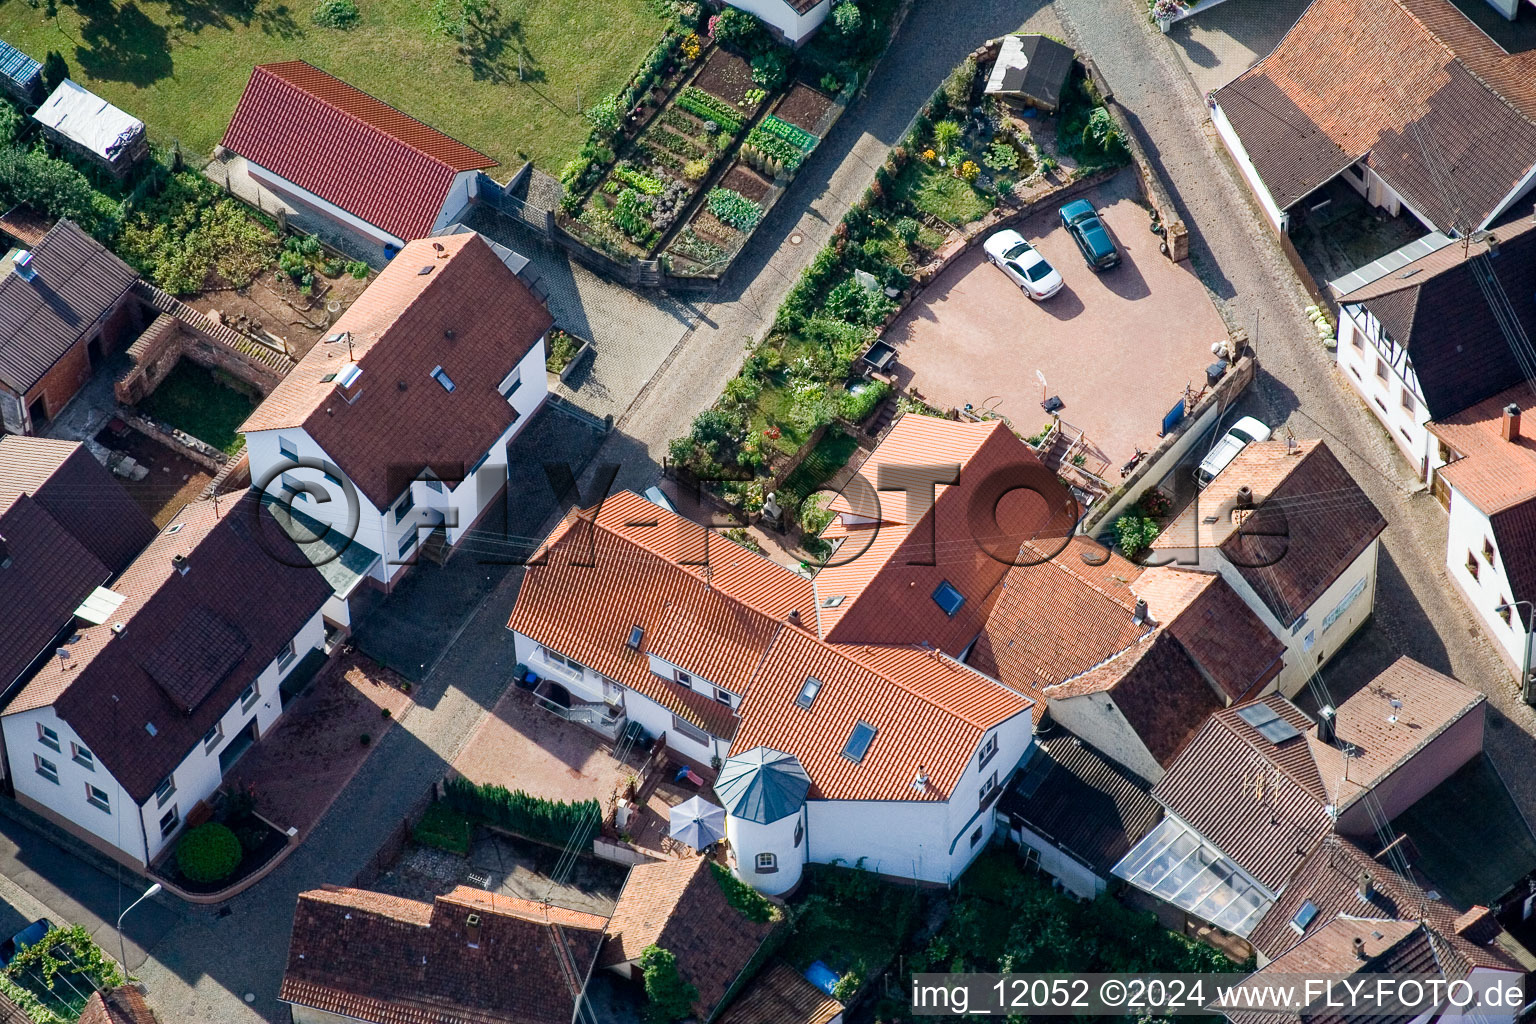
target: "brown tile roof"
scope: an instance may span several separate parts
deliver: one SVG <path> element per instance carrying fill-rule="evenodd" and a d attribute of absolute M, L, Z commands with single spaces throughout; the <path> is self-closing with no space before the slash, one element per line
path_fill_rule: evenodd
<path fill-rule="evenodd" d="M 1305 735 L 1298 735 L 1276 746 L 1239 718 L 1240 705 L 1216 712 L 1152 790 L 1158 800 L 1272 892 L 1279 892 L 1299 863 L 1333 827 L 1325 807 L 1327 795 Z M 1276 693 L 1251 703 L 1266 705 L 1303 733 L 1312 724 L 1300 710 Z"/>
<path fill-rule="evenodd" d="M 18 204 L 0 216 L 0 229 L 22 246 L 34 246 L 44 237 L 49 229 L 56 223 L 57 219 L 43 214 L 24 204 Z"/>
<path fill-rule="evenodd" d="M 1346 765 L 1342 752 L 1309 736 L 1315 758 L 1341 813 L 1408 761 L 1436 737 L 1469 714 L 1483 715 L 1486 696 L 1403 655 L 1338 707 L 1335 726 L 1338 739 L 1353 746 L 1354 754 Z"/>
<path fill-rule="evenodd" d="M 828 1024 L 843 1012 L 844 1006 L 784 962 L 775 962 L 765 969 L 727 1009 L 718 1024 Z"/>
<path fill-rule="evenodd" d="M 31 277 L 11 272 L 0 278 L 0 382 L 21 395 L 34 387 L 65 353 L 120 301 L 135 281 L 138 275 L 113 253 L 69 220 L 60 220 L 32 250 Z"/>
<path fill-rule="evenodd" d="M 727 740 L 736 734 L 736 714 L 708 693 L 697 692 L 651 673 L 648 652 L 677 659 L 689 672 L 740 695 L 746 693 L 778 627 L 795 608 L 808 616 L 814 600 L 809 580 L 630 492 L 611 496 L 602 505 L 594 522 L 587 513 L 568 515 L 552 532 L 526 571 L 508 627 L 656 701 L 693 724 Z M 639 651 L 628 647 L 626 641 L 634 626 L 644 629 Z"/>
<path fill-rule="evenodd" d="M 1446 0 L 1319 0 L 1313 3 L 1270 55 L 1215 95 L 1278 206 L 1287 209 L 1361 157 L 1419 212 L 1443 230 L 1476 228 L 1495 212 L 1536 161 L 1536 53 L 1505 54 Z M 1440 183 L 1447 177 L 1455 181 L 1452 195 Z"/>
<path fill-rule="evenodd" d="M 74 610 L 154 536 L 154 526 L 103 467 L 80 444 L 32 437 L 0 436 L 0 534 L 10 566 L 0 571 L 0 606 L 6 609 L 6 628 L 0 631 L 0 693 L 17 679 L 71 621 Z"/>
<path fill-rule="evenodd" d="M 379 510 L 390 506 L 425 466 L 447 481 L 459 479 L 515 421 L 517 414 L 496 388 L 553 324 L 547 309 L 477 233 L 466 233 L 409 243 L 333 326 L 333 336 L 350 335 L 350 342 L 319 342 L 251 415 L 241 429 L 246 432 L 302 427 Z M 361 376 L 346 390 L 321 378 L 341 370 L 350 360 L 361 369 Z M 439 365 L 456 386 L 451 393 L 430 375 Z"/>
<path fill-rule="evenodd" d="M 407 242 L 430 234 L 457 172 L 493 167 L 497 162 L 302 60 L 255 66 L 222 143 L 224 147 Z"/>
<path fill-rule="evenodd" d="M 1308 935 L 1297 931 L 1290 923 L 1305 902 L 1310 902 L 1320 910 L 1308 933 L 1314 933 L 1324 924 L 1341 916 L 1427 923 L 1442 938 L 1449 952 L 1466 964 L 1498 968 L 1512 966 L 1507 956 L 1491 942 L 1493 935 L 1481 932 L 1468 936 L 1459 935 L 1456 924 L 1463 914 L 1444 900 L 1430 898 L 1418 880 L 1407 878 L 1343 836 L 1329 835 L 1298 865 L 1284 891 L 1248 937 L 1255 949 L 1276 960 L 1303 944 Z M 1370 876 L 1370 898 L 1363 897 L 1360 892 L 1362 874 Z"/>
<path fill-rule="evenodd" d="M 1435 419 L 1453 417 L 1467 407 L 1525 382 L 1527 375 L 1485 296 L 1471 261 L 1476 260 L 1491 273 L 1509 297 L 1536 295 L 1536 220 L 1525 216 L 1497 227 L 1498 254 L 1489 258 L 1487 240 L 1470 244 L 1465 251 L 1461 241 L 1450 244 L 1340 298 L 1342 304 L 1360 304 L 1379 320 L 1389 338 L 1406 348 L 1428 412 Z M 1536 304 L 1513 300 L 1511 310 L 1528 337 L 1536 338 Z M 1530 404 L 1530 392 L 1515 399 Z"/>
<path fill-rule="evenodd" d="M 1111 869 L 1162 816 L 1161 806 L 1150 796 L 1146 782 L 1074 735 L 1059 732 L 1038 739 L 1037 753 L 999 801 L 999 811 L 1083 860 L 1102 877 L 1109 877 Z"/>
<path fill-rule="evenodd" d="M 1290 448 L 1284 439 L 1250 443 L 1154 542 L 1153 549 L 1161 552 L 1188 551 L 1194 547 L 1197 534 L 1201 546 L 1217 546 L 1283 626 L 1291 626 L 1383 531 L 1387 521 L 1322 441 L 1303 441 Z M 1249 486 L 1256 507 L 1245 517 L 1235 509 L 1239 487 Z"/>
<path fill-rule="evenodd" d="M 751 922 L 730 904 L 707 859 L 700 857 L 637 864 L 631 868 L 607 928 L 597 965 L 605 967 L 638 961 L 644 949 L 654 944 L 675 954 L 680 976 L 699 990 L 694 1009 L 701 1020 L 708 1020 L 774 929 L 775 922 Z"/>
<path fill-rule="evenodd" d="M 68 661 L 48 660 L 4 711 L 9 715 L 51 704 L 137 803 L 142 803 L 223 715 L 244 688 L 268 666 L 331 595 L 330 587 L 260 504 L 254 491 L 239 498 L 191 502 L 111 586 L 126 599 L 106 624 L 81 624 Z M 196 658 L 186 659 L 211 618 L 244 641 L 245 651 L 188 712 L 186 696 L 198 688 Z M 161 651 L 181 651 L 180 676 L 156 676 L 166 668 Z M 171 563 L 174 555 L 186 556 L 188 572 L 181 575 Z M 112 631 L 114 623 L 126 624 L 120 635 Z"/>
<path fill-rule="evenodd" d="M 283 1001 L 380 1024 L 422 1024 L 427 1021 L 460 1024 L 490 1024 L 513 1019 L 534 1024 L 570 1024 L 603 936 L 604 918 L 461 887 L 429 904 L 357 889 L 334 888 L 305 891 L 298 898 L 287 966 L 279 995 Z M 480 917 L 477 935 L 467 921 L 471 913 Z"/>
<path fill-rule="evenodd" d="M 1134 623 L 1136 597 L 1131 588 L 1143 568 L 1113 553 L 1105 564 L 1096 567 L 1084 561 L 1084 556 L 1102 557 L 1102 550 L 1085 538 L 1074 538 L 1066 550 L 1048 561 L 1008 568 L 968 662 L 979 670 L 997 678 L 1035 700 L 1036 720 L 1046 711 L 1046 687 L 1081 674 L 1126 650 L 1153 628 L 1153 622 Z"/>
<path fill-rule="evenodd" d="M 1165 629 L 1158 629 L 1097 668 L 1062 683 L 1046 687 L 1044 693 L 1051 703 L 1095 693 L 1109 693 L 1118 709 L 1160 765 L 1168 766 L 1212 713 L 1226 706 L 1177 640 Z"/>
<path fill-rule="evenodd" d="M 140 992 L 132 986 L 122 986 L 104 993 L 95 991 L 88 1000 L 76 1024 L 157 1024 L 157 1018 Z"/>
<path fill-rule="evenodd" d="M 859 475 L 880 497 L 880 526 L 844 522 L 844 516 L 868 515 L 874 510 L 854 507 L 847 496 L 834 500 L 831 508 L 839 514 L 823 536 L 844 541 L 835 559 L 816 576 L 818 626 L 828 641 L 873 644 L 925 643 L 958 656 L 978 635 L 986 618 L 991 595 L 1015 561 L 1022 544 L 1034 538 L 1051 551 L 1064 545 L 1073 525 L 1073 509 L 1047 507 L 1039 495 L 1067 495 L 1057 479 L 1001 422 L 970 424 L 911 414 L 902 417 L 859 470 Z M 955 485 L 937 485 L 932 508 L 910 508 L 900 491 L 888 489 L 914 474 L 907 468 L 940 466 L 959 466 Z M 946 615 L 931 596 L 946 580 L 959 591 L 965 601 L 953 616 Z M 839 597 L 845 599 L 833 607 L 826 603 Z"/>
<path fill-rule="evenodd" d="M 935 652 L 909 647 L 879 647 L 829 644 L 796 627 L 781 628 L 740 710 L 741 723 L 732 746 L 733 756 L 760 746 L 796 756 L 811 778 L 811 798 L 845 800 L 947 800 L 987 730 L 1015 716 L 1029 713 L 1030 703 L 1007 687 Z M 863 721 L 877 730 L 862 760 L 856 763 L 841 754 L 856 724 Z M 809 676 L 823 683 L 809 709 L 799 707 L 794 700 Z M 921 769 L 930 781 L 922 792 L 912 786 Z"/>
<path fill-rule="evenodd" d="M 1167 631 L 1177 639 L 1198 667 L 1234 702 L 1251 697 L 1282 670 L 1285 646 L 1263 623 L 1219 573 L 1168 566 L 1149 568 L 1131 584 L 1135 594 L 1147 601 L 1152 619 L 1166 624 Z"/>

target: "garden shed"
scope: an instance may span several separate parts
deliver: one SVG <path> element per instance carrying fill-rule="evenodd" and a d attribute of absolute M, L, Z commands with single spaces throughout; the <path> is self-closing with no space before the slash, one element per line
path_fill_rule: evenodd
<path fill-rule="evenodd" d="M 148 154 L 148 142 L 144 123 L 92 93 L 73 81 L 66 79 L 45 101 L 33 117 L 43 125 L 45 133 L 53 141 L 94 161 L 119 178 L 124 177 L 136 162 Z"/>
<path fill-rule="evenodd" d="M 998 56 L 988 77 L 984 92 L 1052 112 L 1058 108 L 1075 56 L 1074 50 L 1064 44 L 1048 37 L 1036 34 L 1015 34 L 1003 37 Z"/>
<path fill-rule="evenodd" d="M 31 57 L 7 43 L 0 41 L 0 86 L 17 99 L 25 103 L 37 102 L 43 94 L 42 66 Z"/>

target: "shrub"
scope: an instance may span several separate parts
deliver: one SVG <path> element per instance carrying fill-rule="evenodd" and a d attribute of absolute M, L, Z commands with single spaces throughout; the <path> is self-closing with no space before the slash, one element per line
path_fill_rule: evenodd
<path fill-rule="evenodd" d="M 413 836 L 418 843 L 464 856 L 468 855 L 472 832 L 471 823 L 464 813 L 451 808 L 444 802 L 436 802 L 431 805 L 413 831 Z"/>
<path fill-rule="evenodd" d="M 8 146 L 13 145 L 26 120 L 21 113 L 12 103 L 0 101 L 0 146 Z"/>
<path fill-rule="evenodd" d="M 857 391 L 850 391 L 840 398 L 838 405 L 838 414 L 844 419 L 852 423 L 861 423 L 871 415 L 890 394 L 891 389 L 886 383 L 879 381 L 871 381 L 860 385 Z"/>
<path fill-rule="evenodd" d="M 558 374 L 566 368 L 579 350 L 581 345 L 581 341 L 562 329 L 552 329 L 547 336 L 548 348 L 545 368 L 550 372 Z"/>
<path fill-rule="evenodd" d="M 360 20 L 360 12 L 354 0 L 319 0 L 312 13 L 312 21 L 318 26 L 336 29 L 348 29 Z"/>
<path fill-rule="evenodd" d="M 620 125 L 621 115 L 618 95 L 610 94 L 595 102 L 583 115 L 593 127 L 594 135 L 604 138 L 610 138 L 617 134 Z"/>
<path fill-rule="evenodd" d="M 716 41 L 727 48 L 742 52 L 751 52 L 770 38 L 768 30 L 754 15 L 728 5 L 717 17 L 711 19 L 711 34 Z"/>
<path fill-rule="evenodd" d="M 852 0 L 846 0 L 834 8 L 832 14 L 833 26 L 840 35 L 852 37 L 857 34 L 862 26 L 863 19 L 861 11 Z"/>
<path fill-rule="evenodd" d="M 952 120 L 943 120 L 934 125 L 933 133 L 936 147 L 939 156 L 947 157 L 963 134 L 962 126 L 957 122 Z"/>
<path fill-rule="evenodd" d="M 942 87 L 945 99 L 955 111 L 964 111 L 969 108 L 974 84 L 978 71 L 977 61 L 972 57 L 967 57 L 949 76 Z"/>
<path fill-rule="evenodd" d="M 193 882 L 208 883 L 220 881 L 230 876 L 239 865 L 243 856 L 240 842 L 233 831 L 225 825 L 215 822 L 208 822 L 186 832 L 176 847 L 176 861 L 180 873 Z"/>
<path fill-rule="evenodd" d="M 8 205 L 24 203 L 51 217 L 73 219 L 87 231 L 99 237 L 110 235 L 114 229 L 119 205 L 95 190 L 85 176 L 69 163 L 49 156 L 40 149 L 7 148 L 0 151 L 0 193 L 4 194 Z"/>
<path fill-rule="evenodd" d="M 701 159 L 692 159 L 683 165 L 683 175 L 689 181 L 699 181 L 707 175 L 711 166 L 709 161 Z"/>
<path fill-rule="evenodd" d="M 839 284 L 828 295 L 824 306 L 828 313 L 855 325 L 872 327 L 878 325 L 895 308 L 895 304 L 880 291 L 866 289 L 853 278 L 849 277 Z"/>
<path fill-rule="evenodd" d="M 46 54 L 42 69 L 42 76 L 46 90 L 50 93 L 54 90 L 65 80 L 70 77 L 68 65 L 64 58 L 59 52 L 50 50 Z"/>
<path fill-rule="evenodd" d="M 682 980 L 678 972 L 675 954 L 654 944 L 641 951 L 640 961 L 647 998 L 646 1018 L 655 1024 L 669 1024 L 691 1016 L 693 1003 L 699 996 L 695 986 Z M 731 12 L 735 8 L 725 8 Z"/>
<path fill-rule="evenodd" d="M 913 217 L 907 216 L 899 219 L 893 224 L 892 230 L 901 241 L 908 245 L 912 245 L 918 240 L 921 229 L 920 223 Z"/>
<path fill-rule="evenodd" d="M 843 87 L 843 83 L 835 74 L 828 72 L 822 76 L 819 83 L 822 90 L 832 94 L 836 94 L 840 92 Z"/>
<path fill-rule="evenodd" d="M 456 776 L 446 782 L 444 803 L 469 817 L 518 832 L 536 840 L 563 846 L 575 836 L 581 836 L 583 843 L 601 820 L 601 809 L 596 799 L 574 802 L 554 801 L 493 785 L 478 785 Z"/>
<path fill-rule="evenodd" d="M 783 83 L 788 74 L 789 58 L 781 48 L 774 48 L 754 56 L 750 62 L 753 81 L 766 89 L 774 89 Z"/>
<path fill-rule="evenodd" d="M 189 294 L 215 283 L 237 288 L 249 285 L 278 256 L 277 240 L 238 203 L 201 175 L 191 171 L 173 174 L 160 194 L 135 206 L 124 222 L 116 243 L 118 254 L 161 287 L 175 294 Z M 297 249 L 283 250 L 296 253 L 288 259 L 290 273 L 320 250 L 317 241 L 296 241 Z"/>
<path fill-rule="evenodd" d="M 718 461 L 738 443 L 743 427 L 741 417 L 711 407 L 700 412 L 693 421 L 689 435 L 690 441 Z"/>
<path fill-rule="evenodd" d="M 1085 148 L 1108 159 L 1117 160 L 1126 158 L 1129 152 L 1123 136 L 1113 118 L 1105 107 L 1100 106 L 1093 109 L 1089 116 L 1081 134 L 1081 139 Z"/>
<path fill-rule="evenodd" d="M 346 264 L 346 272 L 355 278 L 361 280 L 367 277 L 370 269 L 368 264 L 363 261 L 351 261 Z"/>
<path fill-rule="evenodd" d="M 1127 557 L 1133 557 L 1148 546 L 1156 537 L 1160 531 L 1156 522 L 1133 511 L 1116 519 L 1114 526 L 1120 547 Z"/>
<path fill-rule="evenodd" d="M 715 862 L 711 861 L 709 866 L 726 897 L 728 903 L 750 921 L 761 923 L 774 919 L 774 906 L 752 887 L 734 876 L 727 868 Z M 745 541 L 751 541 L 750 536 L 741 531 Z"/>
<path fill-rule="evenodd" d="M 707 201 L 711 213 L 722 222 L 743 232 L 749 231 L 756 225 L 761 213 L 761 208 L 753 201 L 733 190 L 718 187 L 710 191 Z"/>

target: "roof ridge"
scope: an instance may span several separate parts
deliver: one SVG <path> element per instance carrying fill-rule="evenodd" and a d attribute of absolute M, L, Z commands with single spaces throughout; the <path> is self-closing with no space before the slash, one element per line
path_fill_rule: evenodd
<path fill-rule="evenodd" d="M 1056 688 L 1065 686 L 1091 673 L 1107 666 L 1133 651 L 1138 645 L 1144 642 L 1150 642 L 1149 638 L 1161 632 L 1166 626 L 1157 626 L 1135 638 L 1132 643 L 1121 650 L 1113 653 L 1094 665 L 1069 677 L 1042 687 L 1042 692 L 1049 696 L 1049 691 Z"/>
<path fill-rule="evenodd" d="M 271 70 L 276 67 L 303 65 L 334 80 L 347 88 L 376 102 L 397 114 L 416 122 L 447 138 L 453 138 L 400 109 L 334 75 L 322 68 L 303 59 L 258 64 L 253 70 L 269 75 L 359 125 L 372 131 L 385 135 L 419 155 L 458 174 L 457 168 L 398 135 L 388 132 L 339 106 L 328 99 Z M 472 148 L 460 142 L 466 148 Z"/>
<path fill-rule="evenodd" d="M 824 641 L 810 634 L 813 641 L 831 650 L 860 668 L 887 682 L 909 695 L 974 728 L 987 728 L 966 713 L 954 710 L 949 701 L 918 691 L 892 675 L 876 668 L 863 659 L 847 651 L 846 647 L 883 648 L 911 651 L 935 656 L 935 661 L 947 661 L 957 668 L 964 669 L 1010 694 L 1028 702 L 1031 707 L 1033 703 L 1027 696 L 989 676 L 944 654 L 941 649 L 917 644 L 853 644 Z"/>

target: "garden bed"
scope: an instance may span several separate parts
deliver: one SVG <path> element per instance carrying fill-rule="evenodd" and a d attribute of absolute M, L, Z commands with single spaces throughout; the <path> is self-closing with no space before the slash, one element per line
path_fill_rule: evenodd
<path fill-rule="evenodd" d="M 550 331 L 547 337 L 547 347 L 546 370 L 564 383 L 577 372 L 583 360 L 592 350 L 591 342 L 556 327 Z"/>
<path fill-rule="evenodd" d="M 194 895 L 212 895 L 229 890 L 261 871 L 289 845 L 288 835 L 251 811 L 236 811 L 221 820 L 236 836 L 240 843 L 241 859 L 232 873 L 215 881 L 199 881 L 190 878 L 181 871 L 172 845 L 172 853 L 155 866 L 155 873 L 180 891 Z"/>
<path fill-rule="evenodd" d="M 816 133 L 821 121 L 837 100 L 803 82 L 797 82 L 775 110 L 776 116 L 808 132 Z"/>

